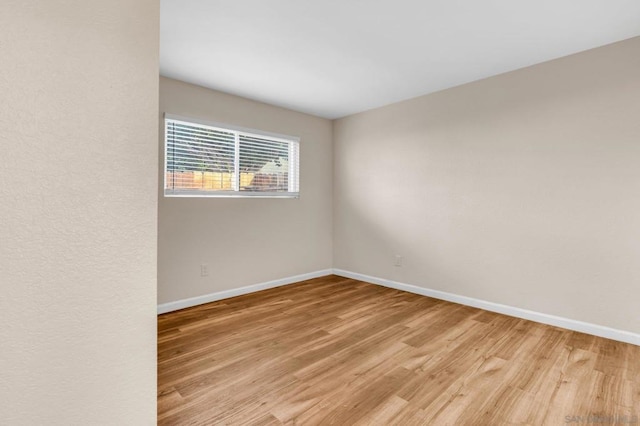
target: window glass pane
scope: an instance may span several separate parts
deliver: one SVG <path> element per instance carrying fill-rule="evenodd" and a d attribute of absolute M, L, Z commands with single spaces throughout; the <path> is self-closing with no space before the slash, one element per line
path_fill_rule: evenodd
<path fill-rule="evenodd" d="M 240 154 L 239 159 L 241 180 L 240 185 L 240 191 L 265 192 L 287 192 L 289 189 L 288 179 L 289 169 L 289 143 L 264 139 L 253 136 L 240 135 Z"/>
<path fill-rule="evenodd" d="M 175 189 L 211 191 L 233 190 L 235 147 L 235 135 L 232 133 L 205 127 L 178 122 L 169 122 L 166 127 L 167 149 L 167 162 L 165 182 L 167 188 Z"/>

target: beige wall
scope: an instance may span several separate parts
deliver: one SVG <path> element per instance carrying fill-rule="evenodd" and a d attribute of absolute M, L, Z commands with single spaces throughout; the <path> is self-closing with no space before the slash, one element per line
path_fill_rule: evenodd
<path fill-rule="evenodd" d="M 2 157 L 0 171 L 0 398 L 0 423 L 10 425 L 155 425 L 156 361 L 155 357 L 156 235 L 157 172 L 158 2 L 149 0 L 117 0 L 108 2 L 4 0 L 0 17 L 0 114 Z"/>
<path fill-rule="evenodd" d="M 640 37 L 627 41 L 337 120 L 334 129 L 334 267 L 341 269 L 634 332 L 640 332 L 640 112 Z M 404 267 L 393 267 L 394 254 L 404 255 Z"/>
<path fill-rule="evenodd" d="M 300 137 L 300 160 L 301 164 L 300 199 L 291 199 L 164 198 L 160 186 L 158 258 L 158 303 L 164 303 L 330 268 L 332 260 L 332 123 L 327 120 L 161 77 L 160 82 L 160 123 L 163 112 Z M 200 265 L 204 263 L 209 265 L 210 273 L 208 277 L 200 277 Z M 164 159 L 160 158 L 158 174 L 161 178 Z M 161 131 L 159 147 L 163 153 L 163 136 Z"/>

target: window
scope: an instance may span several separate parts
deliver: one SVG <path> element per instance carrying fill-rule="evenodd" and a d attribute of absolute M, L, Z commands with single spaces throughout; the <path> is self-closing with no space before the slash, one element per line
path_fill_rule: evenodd
<path fill-rule="evenodd" d="M 294 198 L 299 196 L 299 139 L 252 130 L 247 130 L 225 125 L 203 123 L 167 115 L 165 117 L 165 177 L 164 192 L 165 196 L 233 197 L 253 196 L 264 197 L 285 197 Z"/>

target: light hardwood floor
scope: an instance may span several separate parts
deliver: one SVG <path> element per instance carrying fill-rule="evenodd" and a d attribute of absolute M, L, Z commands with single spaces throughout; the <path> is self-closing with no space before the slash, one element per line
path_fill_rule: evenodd
<path fill-rule="evenodd" d="M 158 316 L 158 424 L 163 425 L 247 425 L 278 424 L 411 425 L 588 424 L 587 420 L 607 420 L 587 416 L 612 416 L 607 423 L 640 420 L 640 347 L 634 346 L 344 278 L 329 276 Z"/>

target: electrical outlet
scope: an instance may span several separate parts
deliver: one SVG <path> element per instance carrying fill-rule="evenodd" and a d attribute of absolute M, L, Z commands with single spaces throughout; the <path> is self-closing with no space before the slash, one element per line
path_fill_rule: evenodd
<path fill-rule="evenodd" d="M 209 276 L 209 268 L 207 264 L 201 264 L 200 267 L 201 277 L 205 277 Z"/>
<path fill-rule="evenodd" d="M 394 266 L 399 267 L 401 267 L 403 264 L 403 257 L 399 255 L 395 255 L 394 262 Z"/>

